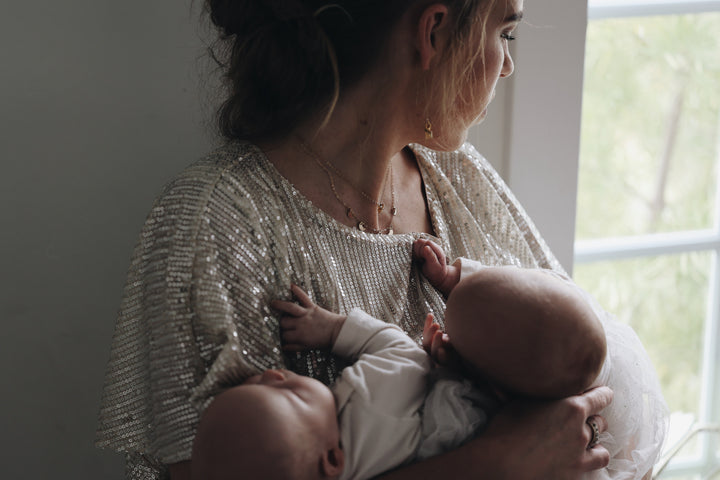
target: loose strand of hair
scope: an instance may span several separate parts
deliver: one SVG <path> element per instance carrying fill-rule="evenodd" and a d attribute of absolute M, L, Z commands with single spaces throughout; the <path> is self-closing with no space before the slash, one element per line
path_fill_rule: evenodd
<path fill-rule="evenodd" d="M 317 129 L 318 132 L 325 128 L 328 124 L 334 112 L 340 97 L 340 79 L 338 62 L 335 50 L 330 40 L 324 30 L 318 25 L 321 37 L 325 46 L 326 53 L 330 62 L 333 75 L 333 91 L 327 108 L 327 112 L 324 116 Z"/>

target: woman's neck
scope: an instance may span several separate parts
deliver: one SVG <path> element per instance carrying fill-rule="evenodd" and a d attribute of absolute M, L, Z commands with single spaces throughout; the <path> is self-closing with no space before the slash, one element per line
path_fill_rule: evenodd
<path fill-rule="evenodd" d="M 357 225 L 358 221 L 364 221 L 373 230 L 381 230 L 393 222 L 397 226 L 412 219 L 407 228 L 415 230 L 425 228 L 426 211 L 419 172 L 413 158 L 402 151 L 409 143 L 422 141 L 424 123 L 419 118 L 414 91 L 407 78 L 379 69 L 377 75 L 369 75 L 357 86 L 343 92 L 330 117 L 325 120 L 323 111 L 298 127 L 294 132 L 278 142 L 260 145 L 276 168 L 307 197 L 323 210 L 347 225 Z M 382 209 L 375 201 L 389 207 L 397 201 L 401 216 L 392 219 L 389 214 L 392 208 Z M 348 219 L 349 207 L 355 219 Z"/>
<path fill-rule="evenodd" d="M 403 107 L 388 92 L 358 88 L 346 94 L 343 100 L 339 102 L 324 127 L 319 130 L 310 124 L 300 127 L 295 134 L 295 141 L 307 144 L 320 160 L 328 163 L 341 172 L 343 176 L 352 180 L 355 186 L 373 198 L 378 198 L 385 188 L 385 183 L 388 179 L 387 171 L 392 161 L 396 162 L 404 147 L 413 140 L 408 134 Z"/>

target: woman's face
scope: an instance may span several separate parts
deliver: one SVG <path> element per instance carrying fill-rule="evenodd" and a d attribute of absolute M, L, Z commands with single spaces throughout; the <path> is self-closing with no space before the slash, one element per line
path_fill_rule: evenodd
<path fill-rule="evenodd" d="M 512 74 L 514 66 L 509 49 L 509 42 L 513 40 L 513 32 L 522 18 L 523 0 L 496 0 L 487 20 L 481 52 L 474 61 L 473 78 L 465 87 L 472 90 L 465 93 L 462 97 L 473 101 L 461 100 L 463 104 L 460 108 L 465 129 L 473 125 L 481 122 L 486 115 L 488 106 L 494 97 L 496 84 L 499 78 L 508 76 Z"/>

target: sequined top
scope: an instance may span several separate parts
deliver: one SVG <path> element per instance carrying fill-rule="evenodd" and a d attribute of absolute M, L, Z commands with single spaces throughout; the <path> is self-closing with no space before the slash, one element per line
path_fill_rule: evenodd
<path fill-rule="evenodd" d="M 269 307 L 270 300 L 289 297 L 290 283 L 299 284 L 320 305 L 343 314 L 358 306 L 373 316 L 397 324 L 414 339 L 420 339 L 424 317 L 431 311 L 442 322 L 444 298 L 422 277 L 412 261 L 412 242 L 422 234 L 372 235 L 341 224 L 315 206 L 288 182 L 256 146 L 233 142 L 187 168 L 167 186 L 152 207 L 134 251 L 112 345 L 99 418 L 97 445 L 127 453 L 127 479 L 159 479 L 168 476 L 162 465 L 189 459 L 200 412 L 220 390 L 264 369 L 282 366 L 331 384 L 343 364 L 323 351 L 284 355 L 279 348 L 278 317 Z M 443 153 L 412 145 L 422 176 L 435 239 L 450 257 L 464 256 L 490 265 L 512 264 L 525 267 L 561 268 L 505 184 L 487 162 L 472 146 L 466 144 L 457 152 Z"/>

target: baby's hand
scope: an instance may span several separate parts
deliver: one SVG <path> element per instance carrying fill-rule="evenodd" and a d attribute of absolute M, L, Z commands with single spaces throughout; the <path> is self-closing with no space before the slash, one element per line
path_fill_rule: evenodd
<path fill-rule="evenodd" d="M 301 288 L 293 284 L 290 289 L 300 303 L 276 300 L 271 303 L 272 307 L 285 313 L 280 320 L 282 348 L 287 351 L 300 351 L 312 348 L 331 348 L 334 343 L 347 316 L 333 313 L 316 305 Z"/>
<path fill-rule="evenodd" d="M 426 239 L 420 238 L 413 243 L 413 251 L 414 257 L 421 263 L 421 270 L 423 274 L 433 286 L 442 292 L 445 296 L 449 295 L 452 290 L 459 280 L 459 268 L 453 265 L 447 265 L 447 261 L 442 248 L 435 243 Z"/>
<path fill-rule="evenodd" d="M 450 343 L 449 337 L 441 330 L 440 325 L 435 322 L 433 314 L 428 314 L 426 318 L 423 331 L 422 344 L 424 349 L 433 359 L 438 365 L 445 366 L 454 369 L 459 369 L 461 360 L 459 356 Z"/>

